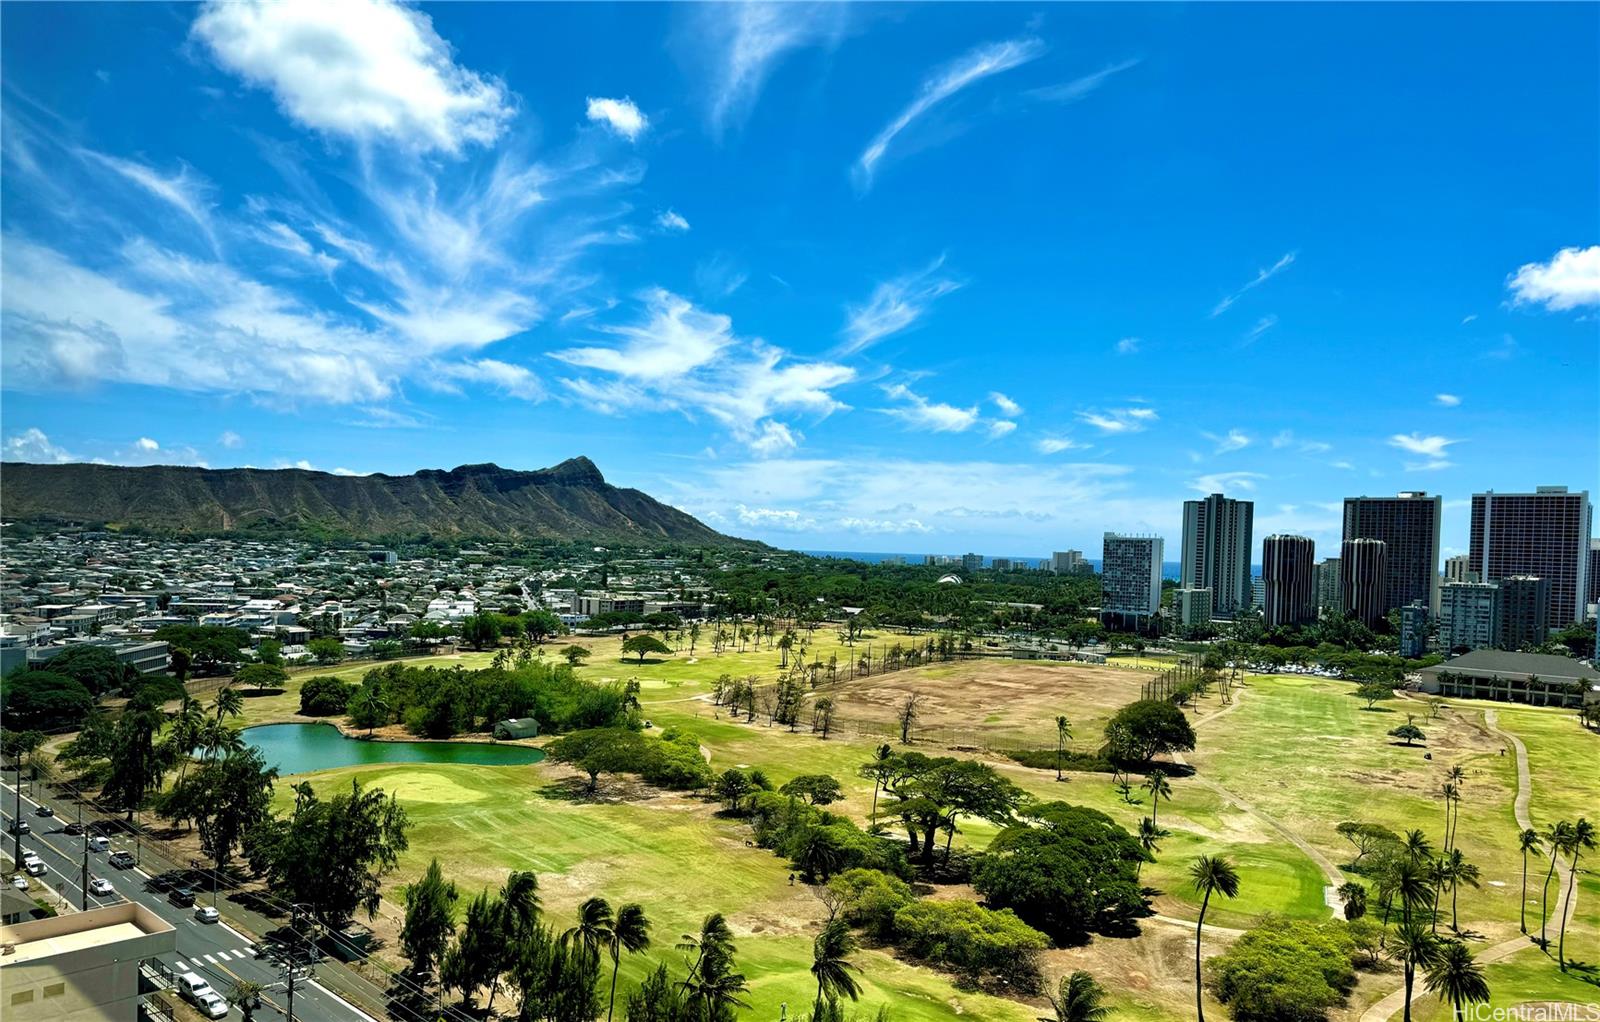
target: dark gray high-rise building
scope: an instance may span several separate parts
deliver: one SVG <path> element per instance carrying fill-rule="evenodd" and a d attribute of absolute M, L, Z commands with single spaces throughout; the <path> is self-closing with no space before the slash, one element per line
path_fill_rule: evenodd
<path fill-rule="evenodd" d="M 1250 561 L 1253 550 L 1253 502 L 1230 499 L 1220 494 L 1212 494 L 1204 499 L 1184 502 L 1181 578 L 1182 588 L 1206 588 L 1212 591 L 1214 615 L 1229 618 L 1250 605 L 1253 591 Z"/>
<path fill-rule="evenodd" d="M 1386 569 L 1386 545 L 1382 540 L 1360 538 L 1346 540 L 1341 544 L 1340 572 L 1341 604 L 1344 612 L 1353 615 L 1369 626 L 1380 620 L 1387 614 L 1388 608 L 1385 603 Z"/>
<path fill-rule="evenodd" d="M 1392 497 L 1351 497 L 1344 501 L 1343 539 L 1378 539 L 1386 544 L 1386 563 L 1383 599 L 1383 613 L 1419 600 L 1435 614 L 1438 610 L 1438 584 L 1442 498 L 1419 491 L 1406 491 Z"/>
<path fill-rule="evenodd" d="M 1101 579 L 1102 583 L 1102 620 L 1126 627 L 1142 629 L 1160 609 L 1164 541 L 1160 537 L 1126 536 L 1106 532 L 1103 539 Z"/>
<path fill-rule="evenodd" d="M 1339 616 L 1342 612 L 1340 573 L 1340 560 L 1337 556 L 1325 559 L 1317 565 L 1316 576 L 1316 593 L 1319 614 L 1323 616 Z"/>
<path fill-rule="evenodd" d="M 1268 627 L 1308 623 L 1316 620 L 1315 564 L 1313 540 L 1308 537 L 1293 535 L 1271 535 L 1263 540 L 1263 622 Z"/>
<path fill-rule="evenodd" d="M 1543 644 L 1549 636 L 1549 606 L 1552 589 L 1550 580 L 1533 576 L 1519 575 L 1498 579 L 1499 591 L 1500 631 L 1499 644 L 1503 649 L 1514 650 Z"/>
<path fill-rule="evenodd" d="M 1587 573 L 1587 603 L 1592 604 L 1600 604 L 1600 539 L 1591 538 L 1589 547 Z"/>
<path fill-rule="evenodd" d="M 1482 581 L 1491 582 L 1517 575 L 1535 576 L 1548 580 L 1550 587 L 1547 628 L 1562 628 L 1585 619 L 1588 596 L 1588 576 L 1592 512 L 1587 491 L 1570 492 L 1563 486 L 1541 486 L 1533 493 L 1502 494 L 1491 491 L 1472 495 L 1469 556 Z"/>

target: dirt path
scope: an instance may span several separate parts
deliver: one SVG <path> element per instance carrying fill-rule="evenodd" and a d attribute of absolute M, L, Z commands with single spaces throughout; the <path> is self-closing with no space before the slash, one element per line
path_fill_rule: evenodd
<path fill-rule="evenodd" d="M 1511 743 L 1516 755 L 1518 785 L 1514 803 L 1514 813 L 1519 829 L 1534 829 L 1529 812 L 1531 800 L 1531 775 L 1526 746 L 1516 734 L 1499 729 L 1496 709 L 1490 708 L 1484 711 L 1484 721 L 1489 730 Z M 1402 986 L 1368 1008 L 1360 1017 L 1360 1022 L 1385 1022 L 1405 1005 L 1405 992 Z M 1474 956 L 1480 965 L 1496 962 L 1532 945 L 1528 936 L 1519 935 L 1486 948 Z M 1567 887 L 1575 881 L 1569 871 L 1564 877 L 1558 896 L 1558 905 L 1564 902 Z M 1420 981 L 1413 989 L 1413 1001 L 1421 999 L 1426 992 Z M 1574 890 L 1567 920 L 1577 905 L 1577 892 Z"/>

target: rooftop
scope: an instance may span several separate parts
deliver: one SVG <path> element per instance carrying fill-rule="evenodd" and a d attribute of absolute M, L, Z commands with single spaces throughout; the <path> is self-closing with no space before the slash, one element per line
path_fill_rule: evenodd
<path fill-rule="evenodd" d="M 98 947 L 102 947 L 157 934 L 175 932 L 173 926 L 150 911 L 134 903 L 123 904 L 0 927 L 0 946 L 11 949 L 0 957 L 0 967 L 18 965 Z"/>
<path fill-rule="evenodd" d="M 1554 682 L 1581 680 L 1591 684 L 1600 682 L 1600 671 L 1564 656 L 1484 649 L 1471 652 L 1425 669 L 1418 673 L 1436 675 L 1442 672 L 1456 672 L 1495 673 L 1511 675 L 1535 675 L 1544 680 Z"/>

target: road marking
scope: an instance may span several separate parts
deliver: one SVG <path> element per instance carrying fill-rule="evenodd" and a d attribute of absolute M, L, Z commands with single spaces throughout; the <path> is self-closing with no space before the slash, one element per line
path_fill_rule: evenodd
<path fill-rule="evenodd" d="M 208 963 L 213 965 L 217 964 L 217 959 L 214 955 L 210 954 L 206 954 L 202 956 Z"/>
<path fill-rule="evenodd" d="M 192 970 L 188 963 L 182 960 L 177 960 L 175 964 L 177 969 L 181 972 L 187 972 Z"/>

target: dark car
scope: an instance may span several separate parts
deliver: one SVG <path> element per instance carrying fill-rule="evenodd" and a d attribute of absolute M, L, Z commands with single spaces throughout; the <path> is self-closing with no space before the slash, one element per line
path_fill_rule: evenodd
<path fill-rule="evenodd" d="M 70 836 L 81 836 L 85 834 L 86 830 L 85 826 L 81 823 L 77 822 L 67 823 L 64 829 L 64 833 Z"/>
<path fill-rule="evenodd" d="M 53 808 L 47 805 L 38 805 L 35 810 L 35 816 L 43 818 L 50 818 L 55 816 Z"/>
<path fill-rule="evenodd" d="M 191 889 L 187 887 L 177 887 L 170 894 L 170 900 L 175 904 L 182 907 L 191 907 L 195 904 L 196 898 L 195 892 Z"/>
<path fill-rule="evenodd" d="M 108 859 L 109 864 L 118 869 L 128 869 L 132 868 L 136 865 L 136 861 L 133 855 L 125 851 L 118 851 L 111 854 Z"/>

